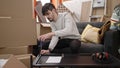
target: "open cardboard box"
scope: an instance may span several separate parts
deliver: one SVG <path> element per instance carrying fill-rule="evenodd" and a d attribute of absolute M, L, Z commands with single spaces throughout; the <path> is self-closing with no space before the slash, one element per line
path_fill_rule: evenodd
<path fill-rule="evenodd" d="M 0 54 L 10 54 L 17 55 L 22 54 L 26 54 L 30 53 L 30 47 L 28 46 L 17 46 L 15 47 L 10 47 L 0 48 Z"/>
<path fill-rule="evenodd" d="M 40 23 L 40 35 L 45 34 L 51 32 L 50 24 L 46 23 Z"/>
<path fill-rule="evenodd" d="M 20 55 L 16 55 L 14 56 L 24 64 L 28 67 L 26 68 L 30 68 L 30 56 L 32 56 L 34 60 L 36 57 L 34 55 L 30 54 L 22 54 Z"/>
<path fill-rule="evenodd" d="M 0 68 L 27 68 L 24 64 L 14 57 L 14 55 L 10 54 L 3 54 L 5 55 L 0 55 Z"/>
<path fill-rule="evenodd" d="M 36 27 L 35 19 L 33 15 L 34 15 L 33 10 L 34 12 L 33 6 L 33 2 L 34 4 L 33 0 L 10 0 L 12 1 L 8 0 L 7 3 L 5 0 L 1 0 L 0 3 L 0 8 L 3 8 L 1 12 L 0 10 L 0 18 L 1 16 L 0 21 L 0 48 L 3 47 L 7 47 L 22 46 L 36 45 L 37 44 Z M 9 13 L 8 11 L 9 9 Z"/>

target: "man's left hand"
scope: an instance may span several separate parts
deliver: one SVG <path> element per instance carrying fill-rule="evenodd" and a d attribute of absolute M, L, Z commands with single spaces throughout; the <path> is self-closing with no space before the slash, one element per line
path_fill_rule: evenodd
<path fill-rule="evenodd" d="M 41 52 L 39 53 L 44 54 L 49 54 L 51 52 L 48 50 L 41 50 Z"/>

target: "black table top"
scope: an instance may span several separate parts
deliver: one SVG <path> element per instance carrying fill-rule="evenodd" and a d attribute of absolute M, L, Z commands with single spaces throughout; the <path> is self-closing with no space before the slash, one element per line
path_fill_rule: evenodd
<path fill-rule="evenodd" d="M 104 63 L 98 63 L 93 60 L 91 56 L 91 54 L 86 54 L 82 53 L 84 54 L 54 54 L 42 55 L 38 55 L 34 61 L 33 62 L 33 66 L 39 66 L 43 67 L 41 66 L 46 67 L 51 67 L 66 66 L 79 66 L 83 67 L 81 66 L 85 67 L 83 66 L 94 67 L 92 66 L 97 67 L 105 67 L 118 66 L 116 67 L 120 66 L 119 63 L 120 65 L 120 60 L 115 57 L 111 55 L 112 59 L 112 61 L 111 62 L 106 64 Z M 62 58 L 60 63 L 46 63 L 47 59 L 51 56 L 61 56 Z"/>

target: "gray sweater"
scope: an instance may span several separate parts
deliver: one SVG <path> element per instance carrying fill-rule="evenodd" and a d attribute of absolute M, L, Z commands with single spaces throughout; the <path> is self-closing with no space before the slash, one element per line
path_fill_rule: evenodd
<path fill-rule="evenodd" d="M 77 28 L 76 24 L 72 17 L 70 13 L 65 12 L 65 13 L 58 14 L 58 17 L 56 22 L 50 22 L 51 28 L 53 33 L 54 31 L 55 35 L 55 36 L 52 37 L 49 47 L 49 49 L 53 50 L 57 43 L 59 39 L 57 38 L 59 37 L 63 39 L 65 38 L 74 39 L 80 39 L 80 35 Z"/>

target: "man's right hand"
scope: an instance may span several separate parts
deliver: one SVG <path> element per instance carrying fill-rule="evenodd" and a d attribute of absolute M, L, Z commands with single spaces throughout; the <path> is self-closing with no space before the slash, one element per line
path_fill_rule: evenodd
<path fill-rule="evenodd" d="M 52 32 L 45 34 L 38 37 L 38 40 L 43 41 L 47 40 L 45 39 L 49 39 L 55 34 Z"/>

